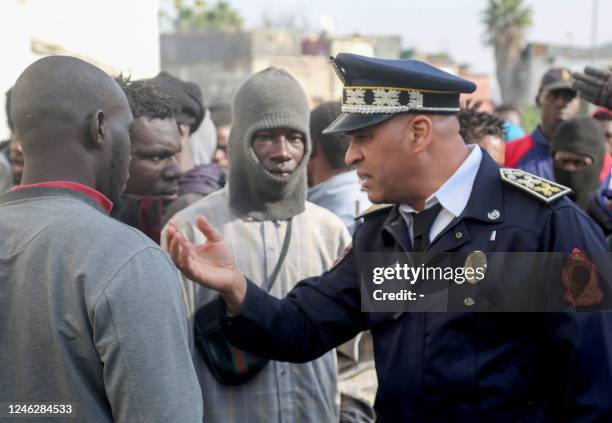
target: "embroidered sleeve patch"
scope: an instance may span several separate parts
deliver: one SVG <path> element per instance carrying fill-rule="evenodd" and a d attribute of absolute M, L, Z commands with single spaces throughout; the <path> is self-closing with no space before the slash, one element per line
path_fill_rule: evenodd
<path fill-rule="evenodd" d="M 590 306 L 600 304 L 603 298 L 603 293 L 599 285 L 598 274 L 595 264 L 578 248 L 574 248 L 570 255 L 562 271 L 562 280 L 566 291 L 563 298 L 574 306 Z"/>
<path fill-rule="evenodd" d="M 329 269 L 330 271 L 339 265 L 348 255 L 351 252 L 352 248 L 352 243 L 345 247 L 341 255 L 337 258 Z"/>

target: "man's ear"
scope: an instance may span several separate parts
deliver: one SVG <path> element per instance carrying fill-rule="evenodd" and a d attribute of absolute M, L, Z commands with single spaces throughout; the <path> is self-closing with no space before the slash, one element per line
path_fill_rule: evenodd
<path fill-rule="evenodd" d="M 424 115 L 417 115 L 410 123 L 410 128 L 412 129 L 413 137 L 412 142 L 415 154 L 418 154 L 427 149 L 431 141 L 432 136 L 433 132 L 433 124 L 431 120 L 428 116 Z"/>
<path fill-rule="evenodd" d="M 191 129 L 190 125 L 185 124 L 176 122 L 179 129 L 179 133 L 180 133 L 182 139 L 188 139 L 191 134 Z"/>
<path fill-rule="evenodd" d="M 98 148 L 104 143 L 105 131 L 104 127 L 106 123 L 105 118 L 104 112 L 102 110 L 98 110 L 92 114 L 90 121 L 90 137 L 93 148 Z"/>

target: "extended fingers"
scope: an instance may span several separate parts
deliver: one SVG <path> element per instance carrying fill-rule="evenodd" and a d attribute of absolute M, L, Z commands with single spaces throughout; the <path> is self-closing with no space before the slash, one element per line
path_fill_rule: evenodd
<path fill-rule="evenodd" d="M 201 215 L 196 216 L 196 224 L 199 229 L 205 236 L 209 241 L 213 242 L 217 242 L 222 240 L 222 235 Z"/>
<path fill-rule="evenodd" d="M 188 262 L 189 250 L 190 245 L 181 234 L 177 232 L 173 239 L 173 254 L 176 258 L 177 264 L 182 270 L 186 270 L 186 266 Z"/>
<path fill-rule="evenodd" d="M 179 234 L 178 241 L 180 245 L 179 246 L 180 262 L 183 269 L 191 276 L 194 270 L 190 268 L 190 258 L 192 249 L 192 245 Z"/>
<path fill-rule="evenodd" d="M 167 225 L 167 227 L 166 231 L 169 233 L 176 233 L 177 231 L 177 229 L 176 224 L 174 220 L 170 220 Z"/>
<path fill-rule="evenodd" d="M 181 267 L 180 264 L 180 247 L 179 240 L 180 234 L 175 231 L 172 234 L 169 230 L 168 235 L 168 251 L 171 258 L 177 266 Z"/>
<path fill-rule="evenodd" d="M 596 86 L 601 85 L 603 81 L 602 80 L 601 78 L 594 77 L 594 76 L 578 72 L 577 72 L 573 74 L 573 75 L 576 81 L 581 81 L 587 84 Z"/>
<path fill-rule="evenodd" d="M 575 79 L 572 85 L 575 90 L 577 90 L 581 97 L 588 101 L 592 103 L 597 103 L 598 98 L 602 87 L 602 80 L 589 75 L 587 75 L 580 73 L 574 73 L 574 77 Z"/>
<path fill-rule="evenodd" d="M 585 74 L 589 75 L 598 79 L 608 79 L 612 73 L 606 70 L 588 66 L 586 66 L 584 70 Z"/>
<path fill-rule="evenodd" d="M 573 88 L 579 92 L 580 96 L 584 98 L 589 101 L 594 102 L 597 98 L 599 94 L 600 86 L 594 85 L 577 80 L 573 84 Z"/>

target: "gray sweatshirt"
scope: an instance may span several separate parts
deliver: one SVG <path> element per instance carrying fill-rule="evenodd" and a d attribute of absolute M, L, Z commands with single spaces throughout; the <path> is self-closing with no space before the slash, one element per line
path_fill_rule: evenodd
<path fill-rule="evenodd" d="M 187 323 L 176 269 L 164 253 L 143 234 L 109 217 L 93 199 L 81 193 L 61 188 L 33 187 L 0 195 L 0 407 L 0 418 L 7 415 L 8 404 L 40 403 L 71 404 L 74 418 L 59 415 L 52 421 L 104 422 L 201 422 L 203 413 L 201 394 L 187 344 Z"/>

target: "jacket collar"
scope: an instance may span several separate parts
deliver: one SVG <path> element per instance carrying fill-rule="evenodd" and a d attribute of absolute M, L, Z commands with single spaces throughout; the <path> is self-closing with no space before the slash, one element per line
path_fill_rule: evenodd
<path fill-rule="evenodd" d="M 464 219 L 469 218 L 487 222 L 503 222 L 504 218 L 503 187 L 503 183 L 499 175 L 499 165 L 487 154 L 483 154 L 482 160 L 479 167 L 469 199 L 460 219 Z"/>

